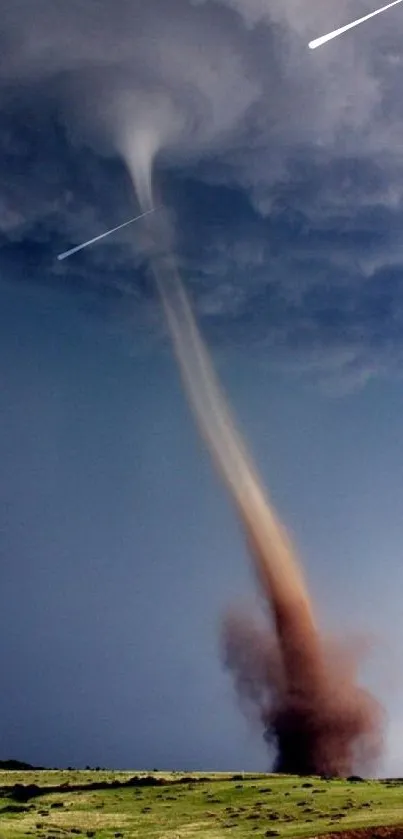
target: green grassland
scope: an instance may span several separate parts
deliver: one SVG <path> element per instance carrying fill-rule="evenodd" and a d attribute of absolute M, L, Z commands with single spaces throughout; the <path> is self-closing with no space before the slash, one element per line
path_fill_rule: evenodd
<path fill-rule="evenodd" d="M 348 781 L 268 775 L 253 775 L 157 773 L 88 771 L 0 771 L 0 839 L 20 839 L 33 836 L 39 839 L 142 839 L 248 839 L 264 837 L 317 837 L 321 834 L 368 826 L 403 824 L 403 780 L 385 781 Z M 26 791 L 21 786 L 33 785 Z"/>

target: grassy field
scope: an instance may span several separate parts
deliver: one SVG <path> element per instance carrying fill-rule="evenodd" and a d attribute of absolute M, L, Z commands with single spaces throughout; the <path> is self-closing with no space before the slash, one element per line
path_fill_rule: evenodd
<path fill-rule="evenodd" d="M 156 773 L 65 771 L 18 772 L 0 771 L 0 839 L 20 839 L 33 836 L 43 839 L 89 838 L 100 839 L 220 839 L 232 836 L 236 839 L 258 839 L 262 837 L 317 837 L 321 834 L 366 826 L 403 824 L 403 780 L 354 782 L 334 780 L 304 779 L 289 776 L 251 775 Z"/>

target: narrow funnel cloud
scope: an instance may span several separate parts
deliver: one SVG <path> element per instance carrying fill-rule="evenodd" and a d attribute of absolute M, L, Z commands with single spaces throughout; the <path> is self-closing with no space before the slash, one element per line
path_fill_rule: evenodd
<path fill-rule="evenodd" d="M 234 421 L 198 327 L 170 250 L 172 236 L 166 216 L 160 213 L 149 220 L 150 259 L 186 395 L 198 426 L 218 471 L 230 495 L 242 525 L 260 589 L 267 608 L 274 618 L 274 636 L 268 626 L 263 634 L 237 620 L 226 623 L 224 631 L 225 661 L 232 671 L 240 693 L 257 707 L 264 730 L 265 739 L 277 748 L 276 771 L 303 774 L 323 773 L 343 776 L 376 760 L 381 748 L 382 711 L 370 694 L 356 685 L 356 662 L 352 650 L 323 640 L 317 625 L 312 604 L 301 567 L 285 528 L 279 521 Z M 143 149 L 136 155 L 133 148 L 126 159 L 134 184 L 152 184 L 151 172 L 135 171 L 147 160 Z"/>
<path fill-rule="evenodd" d="M 311 41 L 308 46 L 312 50 L 313 50 L 319 47 L 350 30 L 394 6 L 402 2 L 402 0 L 392 0 L 394 1 L 373 12 L 368 14 L 365 16 L 358 19 L 353 22 L 335 30 L 325 35 Z"/>
<path fill-rule="evenodd" d="M 151 208 L 137 216 L 105 232 L 93 238 L 58 255 L 57 260 L 61 261 L 89 246 L 97 242 L 119 230 L 141 219 L 156 210 L 158 208 Z"/>

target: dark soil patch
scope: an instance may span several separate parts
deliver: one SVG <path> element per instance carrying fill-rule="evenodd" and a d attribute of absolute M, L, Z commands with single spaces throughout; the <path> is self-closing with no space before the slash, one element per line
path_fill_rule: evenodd
<path fill-rule="evenodd" d="M 5 814 L 6 813 L 19 813 L 28 812 L 30 808 L 22 805 L 15 804 L 11 804 L 4 807 L 1 811 L 1 815 Z"/>
<path fill-rule="evenodd" d="M 392 826 L 383 826 L 352 829 L 348 830 L 333 832 L 321 835 L 321 839 L 403 839 L 403 825 L 394 825 Z"/>

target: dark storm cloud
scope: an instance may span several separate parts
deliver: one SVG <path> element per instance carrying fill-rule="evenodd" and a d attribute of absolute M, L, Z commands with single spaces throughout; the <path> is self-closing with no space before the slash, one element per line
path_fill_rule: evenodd
<path fill-rule="evenodd" d="M 2 268 L 11 276 L 123 298 L 149 299 L 149 286 L 138 245 L 133 264 L 133 230 L 62 265 L 52 262 L 53 254 L 133 215 L 135 200 L 116 151 L 115 125 L 158 128 L 163 146 L 157 160 L 167 194 L 174 205 L 183 228 L 178 237 L 181 264 L 211 335 L 242 343 L 247 339 L 266 343 L 279 358 L 296 357 L 298 364 L 332 368 L 358 380 L 396 364 L 402 353 L 401 247 L 403 163 L 401 152 L 403 105 L 401 88 L 403 14 L 397 9 L 313 54 L 307 48 L 307 41 L 369 10 L 366 2 L 320 0 L 217 0 L 213 2 L 174 1 L 167 6 L 160 0 L 144 3 L 133 0 L 70 1 L 40 0 L 10 4 L 1 0 L 2 30 L 0 85 L 0 233 Z"/>

